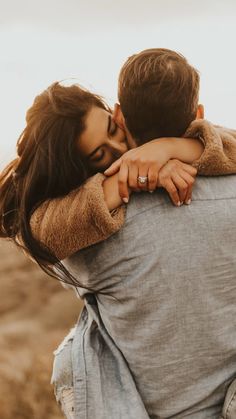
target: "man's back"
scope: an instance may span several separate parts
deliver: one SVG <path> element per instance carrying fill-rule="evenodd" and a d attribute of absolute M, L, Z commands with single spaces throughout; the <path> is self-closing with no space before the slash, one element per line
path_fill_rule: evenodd
<path fill-rule="evenodd" d="M 236 374 L 236 240 L 236 176 L 216 178 L 199 178 L 194 193 L 192 205 L 179 208 L 173 208 L 164 192 L 159 191 L 154 194 L 135 194 L 128 207 L 125 225 L 121 231 L 102 243 L 84 251 L 83 255 L 89 271 L 89 285 L 98 291 L 97 297 L 99 310 L 106 329 L 127 360 L 144 403 L 151 418 L 188 417 L 196 419 L 217 418 L 221 410 L 227 388 Z"/>

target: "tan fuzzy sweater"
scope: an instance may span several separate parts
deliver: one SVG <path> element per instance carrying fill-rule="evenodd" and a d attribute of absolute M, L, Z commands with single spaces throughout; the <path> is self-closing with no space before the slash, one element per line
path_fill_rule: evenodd
<path fill-rule="evenodd" d="M 110 213 L 105 203 L 102 184 L 105 178 L 102 174 L 97 174 L 91 178 L 82 186 L 70 192 L 67 196 L 46 201 L 38 207 L 32 215 L 30 223 L 32 232 L 35 238 L 47 247 L 61 260 L 82 249 L 106 239 L 111 235 L 119 230 L 124 222 L 125 212 L 125 207 L 122 206 Z M 198 169 L 198 173 L 202 175 L 219 175 L 236 173 L 236 131 L 214 126 L 209 122 L 205 120 L 197 120 L 192 122 L 185 134 L 185 137 L 200 138 L 205 146 L 205 149 L 200 159 L 192 164 Z"/>
<path fill-rule="evenodd" d="M 80 187 L 70 192 L 67 196 L 45 201 L 41 206 L 37 208 L 31 217 L 30 223 L 32 232 L 35 238 L 45 245 L 61 260 L 81 249 L 104 240 L 120 229 L 124 221 L 124 207 L 119 208 L 110 213 L 104 199 L 103 188 L 102 184 L 105 178 L 103 174 L 99 173 L 89 179 Z"/>

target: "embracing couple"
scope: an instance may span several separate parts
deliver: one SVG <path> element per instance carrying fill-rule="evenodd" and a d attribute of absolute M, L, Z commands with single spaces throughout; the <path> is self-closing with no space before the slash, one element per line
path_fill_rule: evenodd
<path fill-rule="evenodd" d="M 19 245 L 45 270 L 74 288 L 85 304 L 78 322 L 56 351 L 52 380 L 58 402 L 67 418 L 84 419 L 231 418 L 236 418 L 236 216 L 236 131 L 216 126 L 205 120 L 203 106 L 199 105 L 199 74 L 182 55 L 168 49 L 152 49 L 143 51 L 129 58 L 121 69 L 118 90 L 119 103 L 112 112 L 102 98 L 76 85 L 65 87 L 56 82 L 36 98 L 26 117 L 26 127 L 18 141 L 16 159 L 9 164 L 0 175 L 0 197 L 1 237 L 9 237 Z"/>

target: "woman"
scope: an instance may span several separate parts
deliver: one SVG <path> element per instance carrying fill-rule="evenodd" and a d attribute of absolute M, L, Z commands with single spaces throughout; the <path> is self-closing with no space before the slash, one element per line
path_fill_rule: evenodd
<path fill-rule="evenodd" d="M 0 237 L 10 237 L 17 245 L 22 246 L 39 265 L 49 273 L 53 273 L 52 266 L 56 264 L 59 271 L 67 275 L 65 281 L 74 284 L 74 279 L 68 273 L 55 255 L 50 250 L 49 243 L 46 243 L 47 247 L 43 246 L 35 239 L 30 227 L 30 219 L 36 208 L 48 200 L 61 197 L 70 193 L 81 185 L 92 175 L 107 168 L 116 159 L 127 150 L 125 134 L 112 120 L 111 111 L 101 98 L 75 85 L 68 87 L 55 83 L 36 98 L 33 105 L 28 111 L 26 117 L 26 126 L 17 143 L 17 157 L 2 171 L 0 179 L 0 214 L 1 220 Z M 90 123 L 96 135 L 99 124 L 103 126 L 106 122 L 105 133 L 110 144 L 107 148 L 105 158 L 101 158 L 99 149 L 96 153 L 91 152 L 90 143 L 88 149 L 80 144 L 87 129 L 85 120 L 90 111 L 95 109 L 97 113 Z M 82 192 L 77 191 L 81 208 L 81 216 L 86 218 L 85 214 L 87 209 L 86 200 L 90 198 L 87 189 L 100 185 L 100 191 L 105 177 L 101 175 L 86 184 Z M 114 233 L 123 223 L 123 217 L 118 210 L 118 214 L 112 216 L 112 227 Z M 110 211 L 117 206 L 117 198 L 114 202 L 106 202 Z M 110 227 L 101 238 L 95 235 L 94 242 L 106 237 L 110 232 Z M 108 179 L 106 183 L 112 187 L 117 183 L 116 179 Z M 106 207 L 104 202 L 103 202 L 102 210 Z M 87 245 L 91 244 L 88 238 Z"/>
<path fill-rule="evenodd" d="M 160 139 L 156 142 L 148 143 L 127 153 L 128 145 L 124 132 L 113 121 L 111 111 L 102 98 L 76 85 L 67 87 L 55 83 L 37 97 L 26 115 L 26 126 L 17 143 L 17 157 L 3 171 L 0 176 L 0 237 L 10 238 L 18 245 L 24 248 L 33 259 L 47 272 L 54 275 L 53 266 L 57 265 L 58 270 L 65 274 L 62 279 L 71 284 L 79 285 L 59 261 L 82 248 L 106 238 L 120 228 L 124 220 L 124 208 L 118 192 L 118 174 L 107 179 L 101 174 L 93 175 L 106 169 L 119 157 L 123 154 L 126 159 L 135 151 L 137 166 L 140 157 L 145 154 L 146 162 L 153 161 L 154 149 L 157 156 L 155 169 L 159 171 L 170 158 L 177 158 L 188 163 L 195 162 L 201 174 L 235 173 L 235 139 L 229 138 L 224 150 L 221 138 L 216 141 L 209 132 L 214 128 L 204 125 L 201 134 L 207 148 L 201 157 L 202 145 L 198 140 L 183 139 Z M 174 165 L 173 173 L 168 172 L 174 162 L 170 162 L 168 168 L 159 173 L 159 178 L 170 192 L 174 183 L 180 191 L 181 201 L 190 197 L 186 194 L 186 186 L 191 185 L 196 172 L 192 167 L 185 164 Z M 199 136 L 199 126 L 189 131 L 189 136 Z M 66 230 L 62 222 L 66 217 L 67 223 Z M 177 204 L 177 199 L 172 194 L 172 198 Z M 135 184 L 134 189 L 143 186 Z M 82 188 L 78 188 L 87 180 Z"/>

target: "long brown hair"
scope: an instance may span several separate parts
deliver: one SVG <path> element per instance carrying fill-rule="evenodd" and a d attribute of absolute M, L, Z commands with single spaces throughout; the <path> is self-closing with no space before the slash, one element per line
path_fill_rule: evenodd
<path fill-rule="evenodd" d="M 36 97 L 32 106 L 26 113 L 26 126 L 17 143 L 17 158 L 10 162 L 0 175 L 0 237 L 12 239 L 17 245 L 21 247 L 38 263 L 41 268 L 51 276 L 55 276 L 54 268 L 56 267 L 61 280 L 72 285 L 81 286 L 77 280 L 69 273 L 61 262 L 44 246 L 34 239 L 30 227 L 30 218 L 34 210 L 45 200 L 65 195 L 82 184 L 90 175 L 86 166 L 80 156 L 75 143 L 85 128 L 85 118 L 91 107 L 96 106 L 106 110 L 110 110 L 101 97 L 86 90 L 78 85 L 64 86 L 56 82 L 50 86 L 42 93 Z"/>

